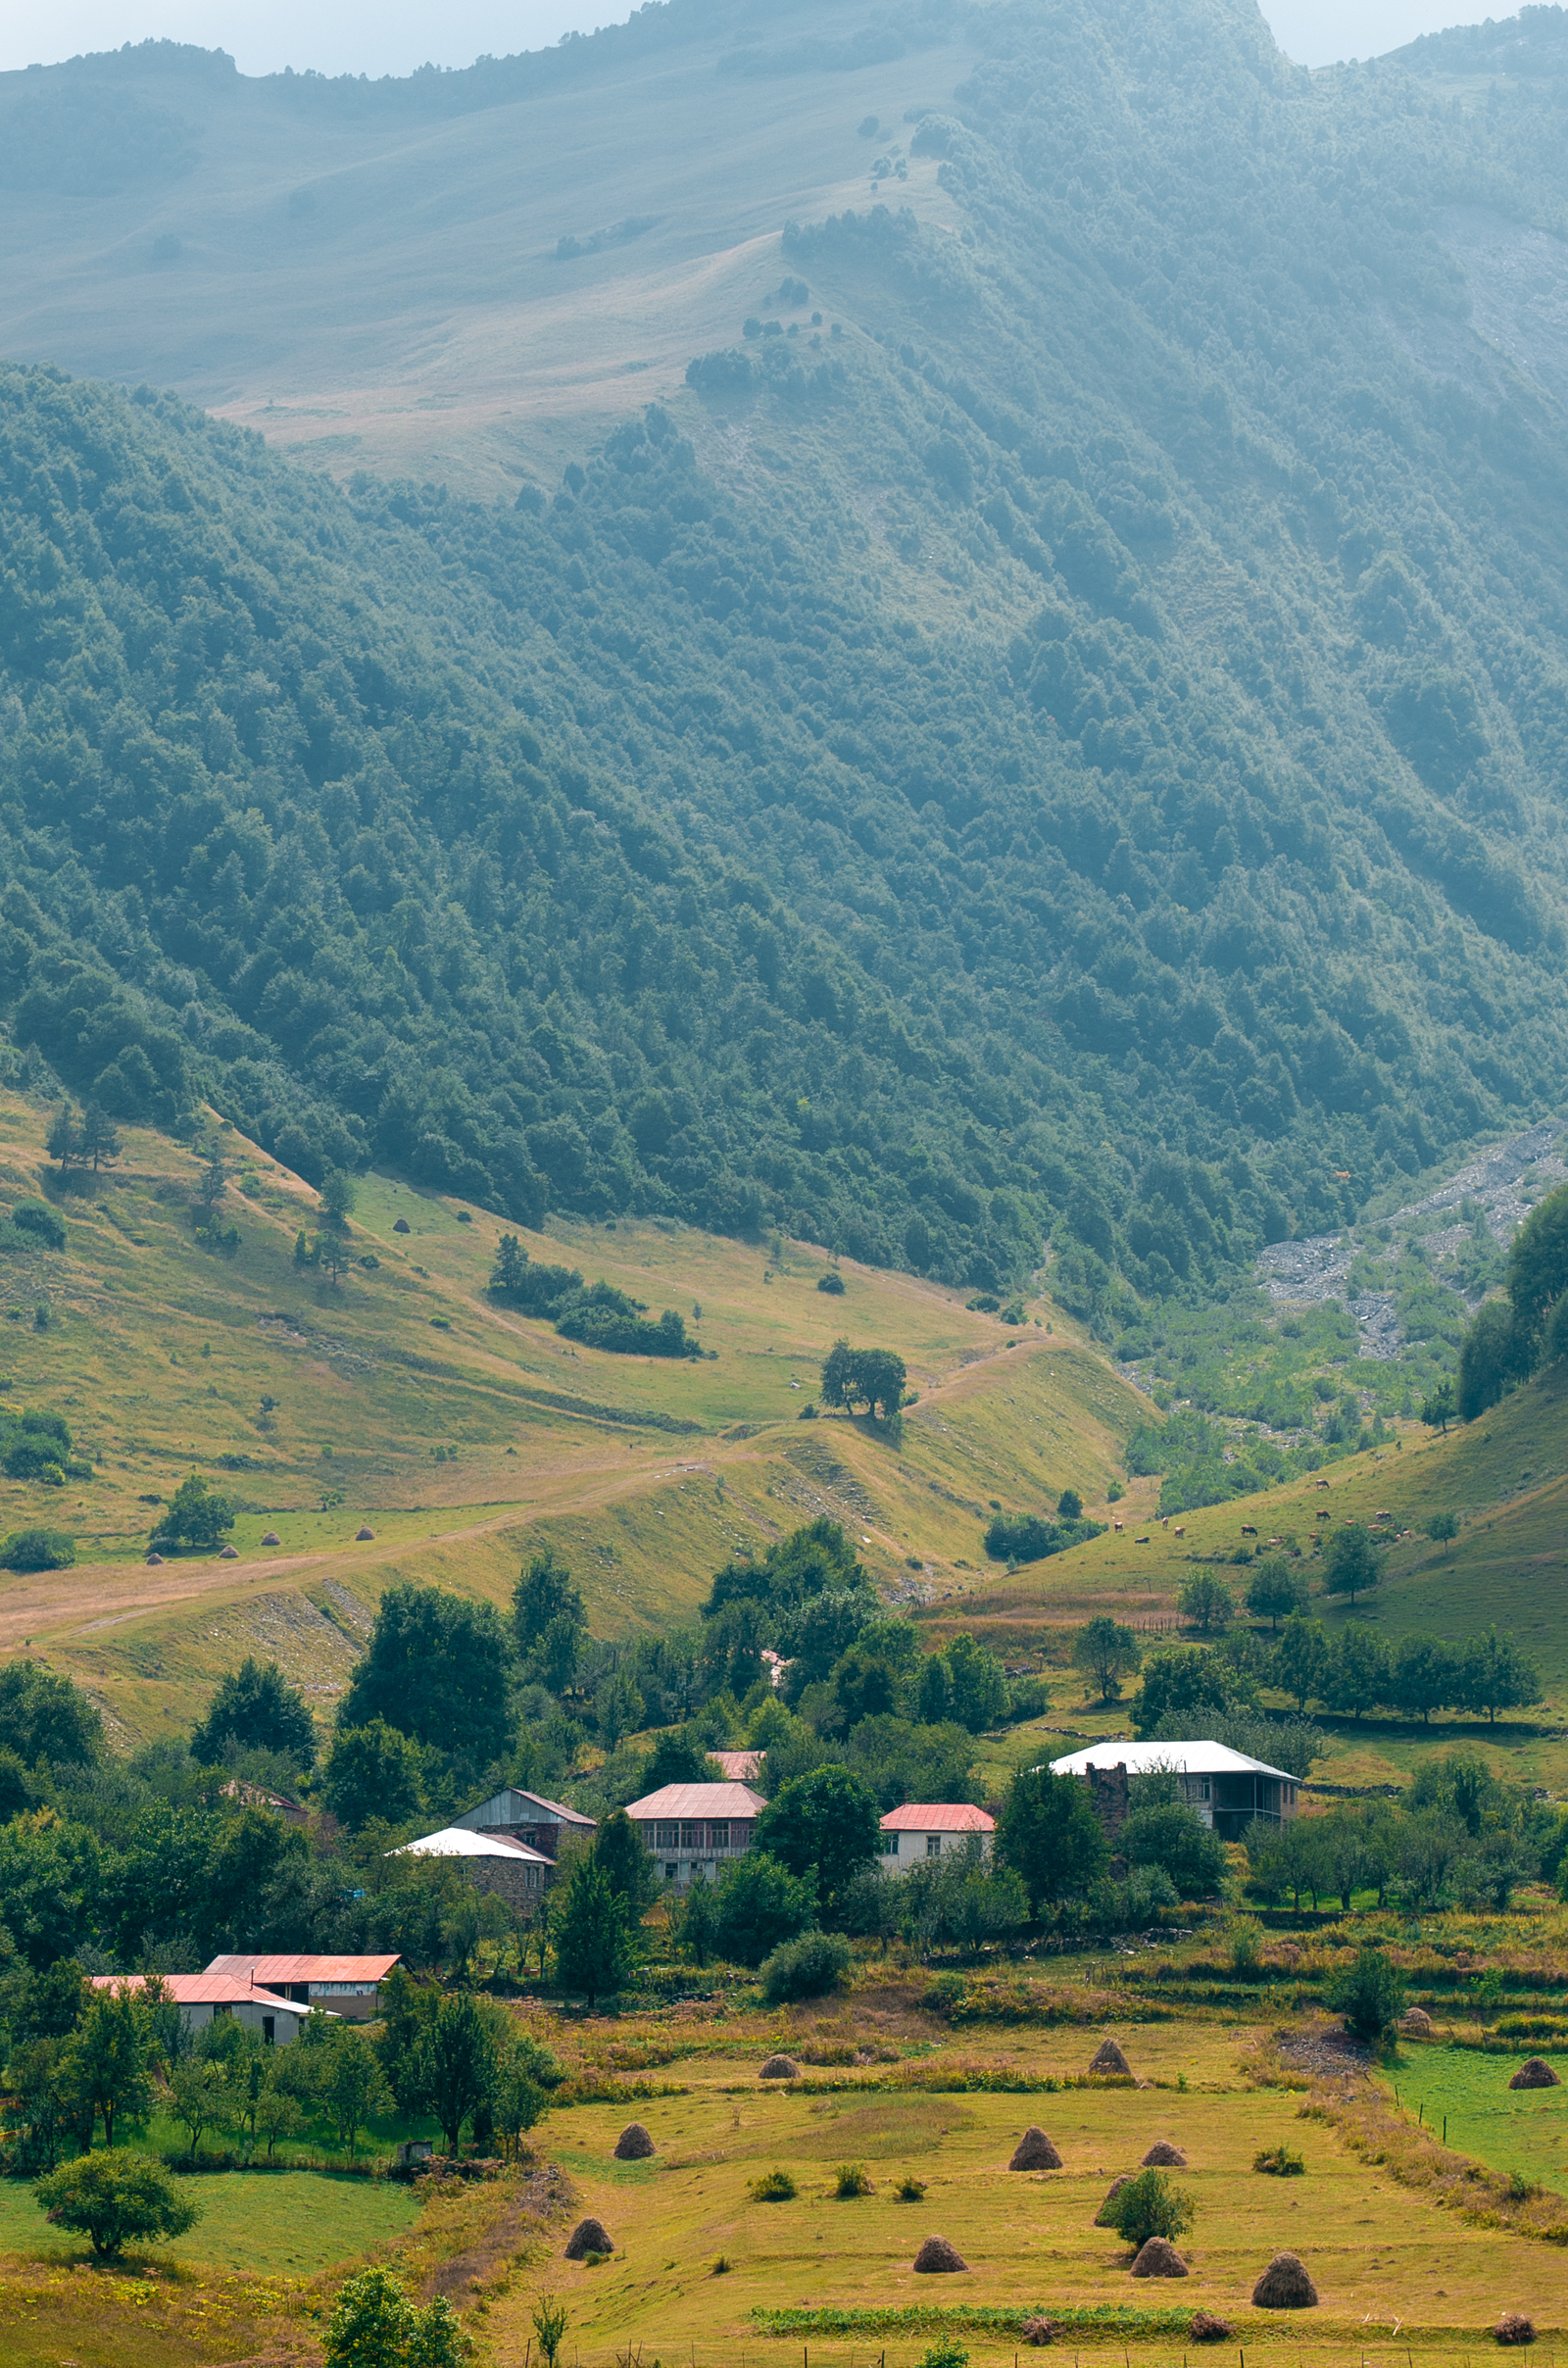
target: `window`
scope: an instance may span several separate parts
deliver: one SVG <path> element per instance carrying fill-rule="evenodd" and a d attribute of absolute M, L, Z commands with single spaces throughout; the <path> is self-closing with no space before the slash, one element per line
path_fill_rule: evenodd
<path fill-rule="evenodd" d="M 265 2045 L 270 2047 L 275 2045 L 275 2017 L 270 2015 L 265 2015 L 262 2021 L 262 2031 Z"/>
<path fill-rule="evenodd" d="M 673 1850 L 679 1847 L 679 1829 L 675 1823 L 660 1821 L 656 1829 L 656 1848 L 662 1851 Z"/>
<path fill-rule="evenodd" d="M 215 2003 L 212 2009 L 214 2018 L 221 2016 L 230 2016 L 232 2012 L 231 2003 Z"/>
<path fill-rule="evenodd" d="M 699 1850 L 702 1847 L 702 1827 L 699 1821 L 683 1821 L 681 1825 L 680 1840 L 680 1848 L 684 1850 Z"/>
<path fill-rule="evenodd" d="M 675 1863 L 665 1863 L 663 1870 L 664 1878 L 667 1882 L 675 1882 L 677 1875 L 677 1867 Z"/>
<path fill-rule="evenodd" d="M 728 1821 L 714 1821 L 710 1824 L 710 1848 L 714 1850 L 727 1850 L 730 1847 L 730 1827 Z"/>
<path fill-rule="evenodd" d="M 879 1846 L 882 1855 L 897 1856 L 900 1847 L 900 1838 L 898 1832 L 882 1833 Z"/>
<path fill-rule="evenodd" d="M 926 1856 L 933 1857 L 940 1855 L 942 1848 L 942 1837 L 938 1835 L 926 1835 Z"/>

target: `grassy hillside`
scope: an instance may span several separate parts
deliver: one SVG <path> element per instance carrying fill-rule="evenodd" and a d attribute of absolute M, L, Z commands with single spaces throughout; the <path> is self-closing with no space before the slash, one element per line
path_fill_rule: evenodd
<path fill-rule="evenodd" d="M 933 1285 L 842 1263 L 843 1296 L 817 1292 L 826 1255 L 793 1241 L 768 1253 L 665 1224 L 568 1225 L 527 1239 L 534 1251 L 685 1313 L 711 1357 L 698 1363 L 617 1357 L 571 1344 L 485 1296 L 502 1223 L 484 1211 L 371 1175 L 351 1219 L 354 1262 L 340 1290 L 294 1266 L 294 1237 L 318 1208 L 316 1193 L 228 1129 L 233 1256 L 198 1247 L 190 1214 L 197 1161 L 157 1134 L 129 1129 L 123 1163 L 89 1192 L 61 1194 L 41 1154 L 44 1112 L 10 1094 L 0 1103 L 1 1191 L 17 1198 L 52 1188 L 67 1224 L 67 1251 L 19 1254 L 0 1267 L 7 1307 L 7 1400 L 63 1411 L 95 1476 L 63 1488 L 0 1479 L 0 1528 L 46 1521 L 74 1533 L 79 1560 L 69 1571 L 0 1578 L 0 1648 L 39 1652 L 88 1684 L 123 1738 L 148 1738 L 167 1715 L 185 1722 L 216 1670 L 265 1649 L 329 1712 L 383 1585 L 415 1576 L 504 1599 L 526 1553 L 548 1541 L 574 1566 L 600 1635 L 614 1638 L 689 1611 L 736 1544 L 760 1544 L 823 1511 L 847 1523 L 889 1595 L 919 1603 L 970 1585 L 990 1499 L 1004 1486 L 1043 1504 L 1068 1484 L 1102 1502 L 1140 1404 L 1055 1308 L 1012 1331 Z M 841 1417 L 802 1422 L 823 1354 L 838 1335 L 897 1349 L 920 1397 L 898 1437 Z M 237 1505 L 237 1561 L 176 1556 L 152 1569 L 142 1559 L 158 1505 L 192 1467 L 208 1473 Z"/>

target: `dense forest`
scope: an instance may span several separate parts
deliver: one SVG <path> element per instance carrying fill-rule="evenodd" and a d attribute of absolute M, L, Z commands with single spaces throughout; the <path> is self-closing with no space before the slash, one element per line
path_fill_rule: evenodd
<path fill-rule="evenodd" d="M 1227 1282 L 1264 1241 L 1343 1223 L 1375 1188 L 1560 1103 L 1566 1073 L 1562 795 L 1568 610 L 1568 478 L 1556 402 L 1467 328 L 1467 289 L 1434 223 L 1461 202 L 1554 225 L 1564 196 L 1560 24 L 1543 25 L 1541 76 L 1467 108 L 1423 81 L 1428 59 L 1307 79 L 1240 5 L 1031 5 L 977 15 L 974 71 L 952 114 L 900 127 L 888 150 L 939 156 L 956 238 L 888 206 L 780 229 L 778 320 L 693 363 L 688 395 L 634 421 L 513 509 L 361 476 L 343 491 L 167 395 L 74 383 L 47 368 L 0 372 L 0 991 L 23 1083 L 178 1129 L 204 1095 L 308 1177 L 373 1159 L 534 1224 L 549 1209 L 663 1214 L 743 1234 L 768 1225 L 986 1291 L 1027 1273 L 1053 1240 L 1060 1295 L 1093 1316 Z M 1469 358 L 1428 368 L 1436 327 Z M 721 469 L 719 431 L 745 443 L 746 467 Z"/>

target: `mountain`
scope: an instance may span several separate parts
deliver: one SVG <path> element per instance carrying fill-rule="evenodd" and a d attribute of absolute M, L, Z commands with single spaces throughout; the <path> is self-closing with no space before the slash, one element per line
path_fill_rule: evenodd
<path fill-rule="evenodd" d="M 374 1159 L 520 1221 L 633 1211 L 743 1234 L 768 1226 L 986 1292 L 1015 1286 L 1051 1248 L 1053 1291 L 1103 1333 L 1146 1301 L 1229 1289 L 1266 1243 L 1333 1230 L 1483 1142 L 1561 1111 L 1568 1074 L 1562 811 L 1568 479 L 1551 324 L 1563 174 L 1556 20 L 1533 37 L 1545 63 L 1494 91 L 1456 57 L 1304 76 L 1238 1 L 895 9 L 857 29 L 819 8 L 761 18 L 674 3 L 565 52 L 400 84 L 245 83 L 220 61 L 154 49 L 10 79 L 9 348 L 217 396 L 245 361 L 389 388 L 476 336 L 536 419 L 501 499 L 484 419 L 457 430 L 459 487 L 372 472 L 374 438 L 337 453 L 343 486 L 172 395 L 80 383 L 34 360 L 0 378 L 2 988 L 19 1074 L 180 1127 L 202 1094 L 301 1173 Z M 636 299 L 667 314 L 682 361 L 624 375 L 619 419 L 541 485 L 531 456 L 615 407 L 574 381 L 542 398 L 525 335 L 548 313 L 569 347 Z M 555 209 L 508 264 L 505 155 Z M 210 229 L 160 259 L 135 243 L 201 200 Z"/>

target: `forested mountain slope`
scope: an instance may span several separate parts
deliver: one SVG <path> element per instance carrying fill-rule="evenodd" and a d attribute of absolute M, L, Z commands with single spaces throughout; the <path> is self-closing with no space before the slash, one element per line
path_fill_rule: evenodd
<path fill-rule="evenodd" d="M 358 474 L 342 492 L 164 395 L 122 396 L 18 368 L 0 389 L 6 695 L 0 714 L 11 1021 L 74 1089 L 172 1122 L 201 1090 L 296 1166 L 374 1156 L 518 1217 L 635 1209 L 736 1230 L 764 1223 L 982 1288 L 1025 1269 L 1054 1229 L 1057 1294 L 1101 1321 L 1120 1291 L 1200 1290 L 1289 1230 L 1319 1231 L 1480 1135 L 1560 1110 L 1565 1087 L 1563 744 L 1568 492 L 1562 417 L 1548 379 L 1475 333 L 1444 209 L 1511 208 L 1548 237 L 1562 190 L 1554 78 L 1468 107 L 1441 82 L 1388 69 L 1310 81 L 1281 60 L 1247 8 L 1031 6 L 885 21 L 888 59 L 961 33 L 970 69 L 947 110 L 881 130 L 887 196 L 936 175 L 914 206 L 776 224 L 726 341 L 695 357 L 689 384 L 512 507 Z M 845 70 L 805 39 L 729 59 L 710 26 L 715 93 L 787 88 L 815 108 Z M 673 7 L 638 36 L 691 43 L 697 19 Z"/>

